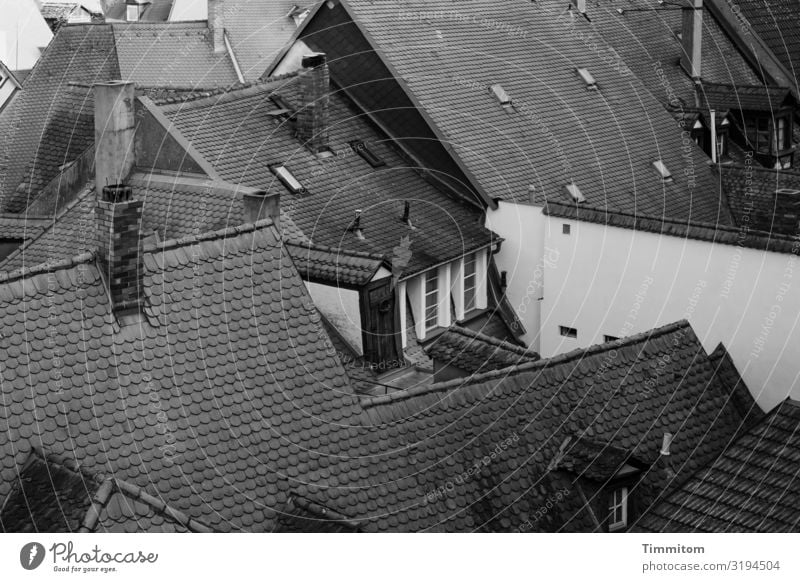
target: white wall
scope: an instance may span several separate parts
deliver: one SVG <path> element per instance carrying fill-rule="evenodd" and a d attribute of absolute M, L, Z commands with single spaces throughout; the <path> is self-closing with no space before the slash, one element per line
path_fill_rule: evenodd
<path fill-rule="evenodd" d="M 556 250 L 560 257 L 545 268 L 545 291 L 542 306 L 540 353 L 546 357 L 577 347 L 583 347 L 602 342 L 604 334 L 622 337 L 687 318 L 708 352 L 722 342 L 762 408 L 769 409 L 787 396 L 800 397 L 800 262 L 796 255 L 758 251 L 737 246 L 717 244 L 544 216 L 544 246 Z M 569 341 L 559 335 L 559 325 L 578 328 L 578 339 Z M 571 235 L 561 234 L 564 223 L 571 224 Z M 536 236 L 530 236 L 531 245 L 536 247 Z"/>
<path fill-rule="evenodd" d="M 208 16 L 207 4 L 208 0 L 175 0 L 173 4 L 169 18 L 170 21 L 184 21 L 207 20 Z"/>
<path fill-rule="evenodd" d="M 12 70 L 25 70 L 33 68 L 40 55 L 43 48 L 47 46 L 52 38 L 52 34 L 40 12 L 34 0 L 0 0 L 0 41 L 4 38 L 4 42 L 0 43 L 0 59 Z"/>
<path fill-rule="evenodd" d="M 310 282 L 306 282 L 309 293 L 316 307 L 331 323 L 357 352 L 359 355 L 363 355 L 362 332 L 362 324 L 360 316 L 358 291 L 345 289 L 339 287 L 323 285 Z"/>
<path fill-rule="evenodd" d="M 557 260 L 557 254 L 544 246 L 546 223 L 540 207 L 504 202 L 500 201 L 496 210 L 487 210 L 486 227 L 505 239 L 502 244 L 500 252 L 495 255 L 495 261 L 499 270 L 507 272 L 507 297 L 527 331 L 521 339 L 533 350 L 540 351 L 540 339 L 538 331 L 541 325 L 540 311 L 546 262 Z"/>

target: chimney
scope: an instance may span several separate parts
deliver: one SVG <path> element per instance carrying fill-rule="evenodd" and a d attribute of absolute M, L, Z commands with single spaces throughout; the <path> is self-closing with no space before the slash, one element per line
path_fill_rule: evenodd
<path fill-rule="evenodd" d="M 133 200 L 131 187 L 122 185 L 112 185 L 101 188 L 95 215 L 98 240 L 98 264 L 108 286 L 112 307 L 115 312 L 140 308 L 142 297 L 141 283 L 143 276 L 143 265 L 140 238 L 142 210 L 142 200 Z"/>
<path fill-rule="evenodd" d="M 208 14 L 208 26 L 213 36 L 213 46 L 215 54 L 220 54 L 226 52 L 224 33 L 224 19 L 224 0 L 208 0 L 207 10 Z"/>
<path fill-rule="evenodd" d="M 702 36 L 703 28 L 702 24 L 703 8 L 703 0 L 689 0 L 693 6 L 682 7 L 682 29 L 681 33 L 683 53 L 681 57 L 681 65 L 691 76 L 694 80 L 699 80 L 702 75 Z"/>
<path fill-rule="evenodd" d="M 301 105 L 296 115 L 297 123 L 297 135 L 314 153 L 318 153 L 328 147 L 329 70 L 325 53 L 315 53 L 302 57 L 302 64 L 303 69 L 299 75 Z"/>
<path fill-rule="evenodd" d="M 95 134 L 95 186 L 99 192 L 104 186 L 124 183 L 134 164 L 135 115 L 134 110 L 134 84 L 122 81 L 94 84 Z"/>
<path fill-rule="evenodd" d="M 280 197 L 278 193 L 268 193 L 262 189 L 250 192 L 246 192 L 243 196 L 243 219 L 245 223 L 254 223 L 267 218 L 271 218 L 277 230 L 280 232 Z"/>

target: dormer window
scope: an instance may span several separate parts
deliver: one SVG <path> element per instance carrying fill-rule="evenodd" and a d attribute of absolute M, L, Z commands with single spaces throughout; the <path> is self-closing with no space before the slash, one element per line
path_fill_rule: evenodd
<path fill-rule="evenodd" d="M 142 2 L 138 0 L 126 0 L 126 20 L 129 22 L 138 22 L 141 18 L 146 7 L 149 2 Z"/>
<path fill-rule="evenodd" d="M 586 85 L 588 90 L 597 90 L 597 85 L 596 81 L 593 76 L 588 69 L 584 68 L 577 68 L 577 72 Z"/>
<path fill-rule="evenodd" d="M 292 193 L 297 194 L 305 193 L 306 191 L 302 185 L 286 167 L 282 165 L 275 165 L 270 167 L 271 171 L 286 188 Z"/>
<path fill-rule="evenodd" d="M 674 181 L 671 173 L 663 162 L 663 161 L 659 159 L 653 162 L 653 165 L 660 177 L 662 182 L 666 183 Z"/>
<path fill-rule="evenodd" d="M 500 84 L 494 84 L 489 87 L 489 90 L 503 107 L 507 110 L 513 107 L 512 99 L 505 90 Z"/>
<path fill-rule="evenodd" d="M 618 531 L 627 527 L 628 511 L 628 487 L 621 487 L 612 491 L 609 500 L 609 531 Z"/>

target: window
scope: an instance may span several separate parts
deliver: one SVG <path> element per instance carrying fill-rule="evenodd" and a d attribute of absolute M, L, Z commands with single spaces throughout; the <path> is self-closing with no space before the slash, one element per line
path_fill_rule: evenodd
<path fill-rule="evenodd" d="M 672 182 L 673 180 L 671 173 L 663 162 L 663 161 L 659 159 L 653 162 L 653 165 L 661 178 L 661 182 Z"/>
<path fill-rule="evenodd" d="M 572 338 L 577 338 L 577 329 L 569 327 L 563 326 L 559 327 L 561 337 L 562 336 Z"/>
<path fill-rule="evenodd" d="M 604 335 L 604 342 L 610 342 L 615 341 L 619 339 L 619 337 L 608 335 Z"/>
<path fill-rule="evenodd" d="M 301 184 L 285 166 L 281 165 L 276 165 L 269 168 L 282 184 L 293 193 L 297 194 L 305 192 L 305 188 Z"/>
<path fill-rule="evenodd" d="M 588 69 L 584 68 L 578 68 L 577 72 L 586 85 L 588 89 L 593 90 L 597 89 L 596 81 Z"/>
<path fill-rule="evenodd" d="M 571 183 L 566 185 L 566 189 L 568 194 L 574 201 L 579 203 L 585 201 L 585 198 L 579 188 L 575 183 Z"/>
<path fill-rule="evenodd" d="M 475 309 L 476 303 L 477 275 L 477 266 L 476 255 L 472 254 L 464 258 L 464 311 L 467 312 Z"/>
<path fill-rule="evenodd" d="M 438 325 L 438 272 L 433 271 L 426 273 L 425 282 L 425 327 L 426 331 L 433 329 Z"/>
<path fill-rule="evenodd" d="M 627 503 L 628 491 L 627 487 L 621 487 L 612 492 L 609 502 L 609 531 L 615 531 L 626 527 L 627 523 Z"/>
<path fill-rule="evenodd" d="M 512 101 L 510 97 L 504 89 L 500 84 L 494 84 L 489 87 L 490 91 L 500 103 L 502 105 L 505 107 L 509 107 L 512 105 Z"/>
<path fill-rule="evenodd" d="M 789 135 L 787 120 L 785 117 L 780 117 L 775 120 L 776 124 L 776 128 L 773 139 L 773 150 L 775 153 L 789 148 L 790 146 L 788 137 Z"/>
<path fill-rule="evenodd" d="M 568 224 L 563 224 L 562 227 L 562 234 L 569 235 L 570 235 L 571 231 L 571 226 Z"/>
<path fill-rule="evenodd" d="M 769 117 L 760 117 L 754 119 L 749 117 L 746 121 L 746 132 L 748 140 L 758 153 L 769 153 L 771 140 L 770 133 L 770 121 Z"/>
<path fill-rule="evenodd" d="M 128 3 L 126 9 L 126 20 L 132 22 L 137 22 L 140 18 L 140 12 L 141 8 L 138 4 L 134 3 Z"/>
<path fill-rule="evenodd" d="M 370 150 L 365 142 L 361 140 L 350 141 L 350 146 L 356 153 L 370 164 L 374 168 L 385 166 L 386 162 L 372 151 Z"/>

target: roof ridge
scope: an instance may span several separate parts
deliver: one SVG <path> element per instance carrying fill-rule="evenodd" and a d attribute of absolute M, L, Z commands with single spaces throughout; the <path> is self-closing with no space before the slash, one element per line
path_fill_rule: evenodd
<path fill-rule="evenodd" d="M 459 378 L 427 386 L 423 386 L 372 398 L 365 398 L 361 400 L 362 409 L 366 409 L 394 402 L 428 394 L 447 391 L 458 388 L 465 388 L 486 381 L 559 365 L 572 361 L 578 358 L 591 356 L 608 351 L 630 346 L 643 341 L 648 341 L 686 327 L 693 331 L 688 321 L 683 319 L 676 322 L 610 342 L 577 349 L 545 359 L 536 360 L 470 376 L 466 378 Z"/>
<path fill-rule="evenodd" d="M 524 355 L 535 356 L 536 354 L 528 349 L 511 343 L 505 340 L 492 336 L 483 333 L 460 325 L 454 324 L 444 333 L 451 332 L 458 333 L 467 337 L 477 339 L 498 347 L 511 351 L 519 355 Z"/>
<path fill-rule="evenodd" d="M 152 244 L 145 248 L 143 252 L 148 253 L 161 252 L 191 245 L 197 243 L 229 238 L 233 238 L 245 233 L 258 231 L 268 227 L 274 227 L 274 221 L 270 218 L 265 218 L 254 223 L 247 223 L 240 225 L 230 227 L 175 239 L 170 239 Z M 281 242 L 280 236 L 276 235 L 276 242 L 279 246 Z"/>
<path fill-rule="evenodd" d="M 353 250 L 347 250 L 340 247 L 334 247 L 327 245 L 311 242 L 310 240 L 306 242 L 302 241 L 293 241 L 285 243 L 288 246 L 292 246 L 333 253 L 339 254 L 345 256 L 357 257 L 383 261 L 385 260 L 385 255 L 363 251 Z"/>
<path fill-rule="evenodd" d="M 165 96 L 152 99 L 155 104 L 163 109 L 170 110 L 187 103 L 197 105 L 202 101 L 218 97 L 213 103 L 218 103 L 223 96 L 229 99 L 248 96 L 258 93 L 266 87 L 273 89 L 271 85 L 276 82 L 297 77 L 297 71 L 262 79 L 258 79 L 243 83 L 236 83 L 226 87 L 220 87 L 204 90 L 193 90 L 188 94 L 176 96 Z"/>
<path fill-rule="evenodd" d="M 95 257 L 95 251 L 88 251 L 67 259 L 57 261 L 41 263 L 31 267 L 22 267 L 13 271 L 5 272 L 0 272 L 0 285 L 4 285 L 23 279 L 37 275 L 68 269 L 93 261 Z"/>

